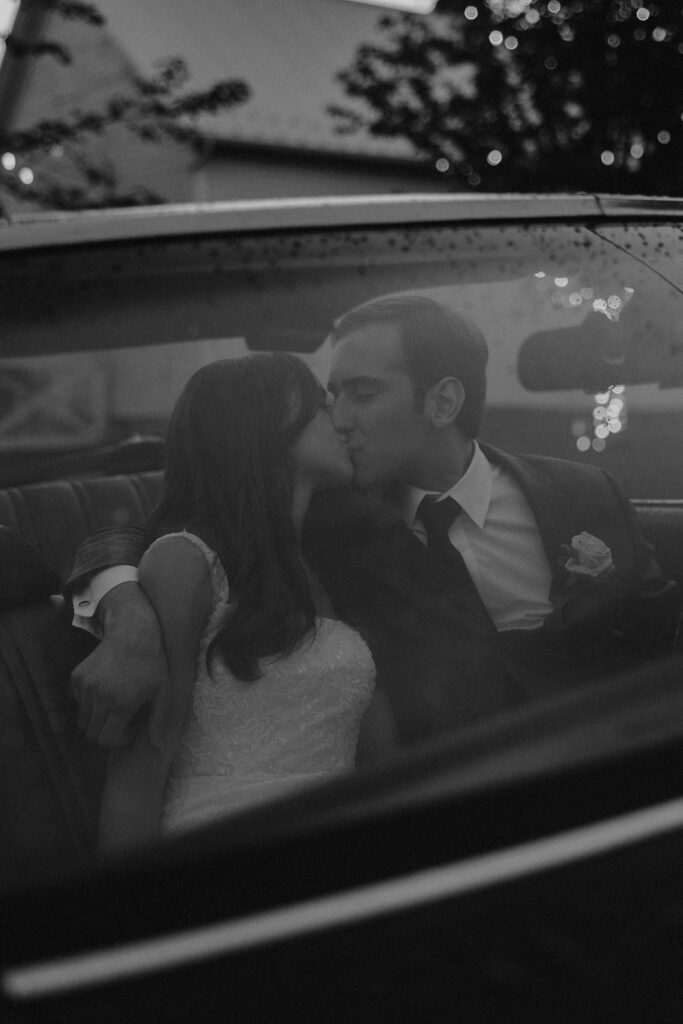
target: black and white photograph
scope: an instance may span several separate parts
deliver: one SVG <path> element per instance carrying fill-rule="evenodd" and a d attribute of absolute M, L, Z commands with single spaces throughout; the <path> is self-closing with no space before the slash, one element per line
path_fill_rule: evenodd
<path fill-rule="evenodd" d="M 0 1018 L 10 1024 L 673 1024 L 683 1021 L 683 59 L 683 2 L 656 0 L 0 0 Z"/>

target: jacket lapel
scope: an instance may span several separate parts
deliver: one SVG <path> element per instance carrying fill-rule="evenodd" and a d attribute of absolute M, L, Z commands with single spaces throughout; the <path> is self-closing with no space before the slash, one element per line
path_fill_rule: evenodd
<path fill-rule="evenodd" d="M 488 458 L 504 467 L 518 483 L 529 503 L 535 518 L 552 574 L 550 597 L 554 610 L 544 622 L 545 629 L 603 628 L 607 620 L 618 614 L 620 602 L 628 588 L 628 580 L 632 565 L 632 556 L 620 520 L 614 516 L 614 509 L 605 504 L 604 493 L 599 501 L 594 493 L 591 498 L 575 485 L 564 490 L 532 460 L 509 455 L 482 445 Z M 616 571 L 606 579 L 576 578 L 570 576 L 565 567 L 567 558 L 565 548 L 570 545 L 572 537 L 586 530 L 599 538 L 611 549 Z"/>

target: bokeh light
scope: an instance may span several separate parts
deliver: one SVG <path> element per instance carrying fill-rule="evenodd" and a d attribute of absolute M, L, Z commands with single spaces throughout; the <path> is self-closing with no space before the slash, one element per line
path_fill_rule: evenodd
<path fill-rule="evenodd" d="M 595 289 L 580 283 L 579 275 L 570 276 L 562 274 L 550 276 L 542 269 L 533 274 L 536 289 L 547 297 L 553 306 L 576 311 L 586 303 L 590 305 L 593 312 L 602 314 L 613 322 L 617 322 L 624 309 L 634 294 L 634 289 L 626 285 L 612 285 L 603 295 L 595 294 Z"/>
<path fill-rule="evenodd" d="M 594 451 L 601 451 L 605 450 L 607 440 L 612 436 L 620 434 L 625 428 L 627 420 L 626 410 L 625 387 L 621 385 L 614 385 L 605 392 L 595 393 L 594 398 L 595 404 L 592 417 L 593 421 L 593 437 L 590 441 L 590 448 Z M 589 451 L 588 447 L 580 447 L 579 451 Z M 588 430 L 584 434 L 588 438 Z"/>

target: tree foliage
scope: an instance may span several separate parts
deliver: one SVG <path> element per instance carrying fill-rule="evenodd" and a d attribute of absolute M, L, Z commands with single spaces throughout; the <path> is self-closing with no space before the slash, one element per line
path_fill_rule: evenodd
<path fill-rule="evenodd" d="M 380 19 L 381 43 L 361 46 L 352 64 L 337 76 L 354 103 L 330 108 L 340 132 L 369 131 L 373 136 L 407 138 L 418 153 L 433 160 L 437 169 L 475 188 L 522 190 L 603 190 L 680 195 L 683 179 L 683 23 L 681 4 L 672 0 L 443 0 L 432 16 L 397 14 Z"/>
<path fill-rule="evenodd" d="M 95 109 L 73 108 L 66 116 L 42 119 L 22 130 L 0 130 L 0 212 L 2 195 L 52 209 L 98 208 L 162 203 L 165 199 L 148 186 L 122 186 L 115 161 L 104 146 L 93 146 L 95 140 L 105 140 L 108 130 L 120 126 L 146 144 L 171 140 L 201 151 L 206 139 L 197 123 L 200 115 L 229 109 L 247 100 L 250 89 L 242 80 L 226 79 L 204 90 L 189 91 L 190 71 L 181 56 L 166 60 L 152 76 L 133 76 Z M 19 62 L 52 58 L 64 66 L 74 61 L 74 54 L 61 40 L 48 38 L 23 38 L 15 27 L 5 40 L 7 54 Z M 94 3 L 71 0 L 24 0 L 25 5 L 63 19 L 98 29 L 105 25 L 105 19 Z"/>

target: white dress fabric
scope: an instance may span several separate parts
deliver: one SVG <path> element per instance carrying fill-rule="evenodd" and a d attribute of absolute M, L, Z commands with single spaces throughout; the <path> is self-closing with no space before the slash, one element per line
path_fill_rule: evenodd
<path fill-rule="evenodd" d="M 249 683 L 234 676 L 217 654 L 207 671 L 206 649 L 228 615 L 229 585 L 218 555 L 193 533 L 181 533 L 204 553 L 209 567 L 213 591 L 213 608 L 200 642 L 196 677 L 188 719 L 181 744 L 171 768 L 162 817 L 162 832 L 169 833 L 197 826 L 354 768 L 354 762 L 360 722 L 373 694 L 375 671 L 372 655 L 360 635 L 340 620 L 326 618 L 318 619 L 316 632 L 291 654 L 261 660 L 262 677 Z"/>

